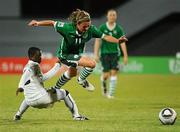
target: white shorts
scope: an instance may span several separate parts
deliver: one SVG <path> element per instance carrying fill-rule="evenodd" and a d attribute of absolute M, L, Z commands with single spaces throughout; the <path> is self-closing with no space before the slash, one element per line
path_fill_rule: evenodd
<path fill-rule="evenodd" d="M 26 101 L 28 105 L 32 106 L 32 107 L 41 109 L 42 108 L 46 108 L 53 107 L 53 104 L 58 101 L 63 100 L 65 98 L 66 94 L 65 90 L 61 89 L 56 89 L 56 92 L 53 92 L 50 88 L 47 92 L 47 94 L 46 94 L 40 98 L 34 101 L 28 102 L 30 101 Z"/>

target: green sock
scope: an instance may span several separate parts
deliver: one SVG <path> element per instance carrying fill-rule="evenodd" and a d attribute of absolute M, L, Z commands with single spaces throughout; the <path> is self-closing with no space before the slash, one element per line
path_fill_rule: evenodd
<path fill-rule="evenodd" d="M 102 76 L 101 79 L 101 87 L 104 95 L 105 94 L 107 93 L 107 80 L 104 80 Z"/>
<path fill-rule="evenodd" d="M 55 87 L 53 88 L 58 88 L 59 89 L 66 83 L 70 80 L 70 78 L 68 74 L 68 72 L 65 72 L 58 80 L 56 83 Z"/>
<path fill-rule="evenodd" d="M 93 69 L 85 67 L 80 71 L 79 80 L 85 80 L 93 71 Z"/>

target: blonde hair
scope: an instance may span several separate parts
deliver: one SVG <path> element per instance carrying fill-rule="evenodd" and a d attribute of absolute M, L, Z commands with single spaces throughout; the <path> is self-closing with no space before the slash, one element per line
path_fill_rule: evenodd
<path fill-rule="evenodd" d="M 89 13 L 83 10 L 77 9 L 74 11 L 73 11 L 69 17 L 69 21 L 70 19 L 75 25 L 79 23 L 91 21 L 91 19 Z"/>
<path fill-rule="evenodd" d="M 109 12 L 115 12 L 117 15 L 117 11 L 114 9 L 110 9 L 107 11 L 107 15 Z"/>

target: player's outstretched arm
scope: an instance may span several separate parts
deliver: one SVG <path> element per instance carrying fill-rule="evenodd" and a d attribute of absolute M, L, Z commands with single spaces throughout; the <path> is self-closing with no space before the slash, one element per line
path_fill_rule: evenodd
<path fill-rule="evenodd" d="M 99 60 L 99 55 L 100 43 L 100 39 L 98 38 L 95 39 L 94 50 L 94 54 L 96 62 L 100 61 Z"/>
<path fill-rule="evenodd" d="M 122 44 L 121 42 L 121 46 L 120 44 L 123 54 L 123 61 L 125 65 L 128 63 L 128 56 L 126 44 L 124 41 Z"/>
<path fill-rule="evenodd" d="M 105 40 L 109 42 L 115 43 L 119 43 L 120 45 L 120 43 L 128 41 L 126 37 L 124 36 L 123 36 L 118 39 L 114 38 L 115 37 L 108 35 L 106 35 L 102 38 Z"/>
<path fill-rule="evenodd" d="M 33 20 L 27 24 L 29 25 L 27 26 L 54 26 L 55 22 L 56 21 L 50 20 L 43 20 L 41 21 Z"/>
<path fill-rule="evenodd" d="M 122 42 L 127 42 L 129 40 L 125 37 L 127 36 L 121 36 L 119 39 L 119 44 L 124 43 Z"/>

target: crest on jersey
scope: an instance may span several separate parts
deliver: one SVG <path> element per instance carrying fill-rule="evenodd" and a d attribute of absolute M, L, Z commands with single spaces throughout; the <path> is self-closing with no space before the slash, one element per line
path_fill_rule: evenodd
<path fill-rule="evenodd" d="M 109 35 L 112 36 L 112 32 L 109 32 Z"/>
<path fill-rule="evenodd" d="M 79 56 L 80 55 L 74 55 L 74 57 L 76 60 Z"/>
<path fill-rule="evenodd" d="M 113 30 L 113 34 L 117 34 L 117 31 L 115 30 Z"/>
<path fill-rule="evenodd" d="M 104 33 L 108 33 L 108 31 L 106 30 L 104 30 Z"/>
<path fill-rule="evenodd" d="M 58 22 L 58 26 L 57 24 L 58 27 L 63 27 L 64 26 L 64 22 Z"/>

